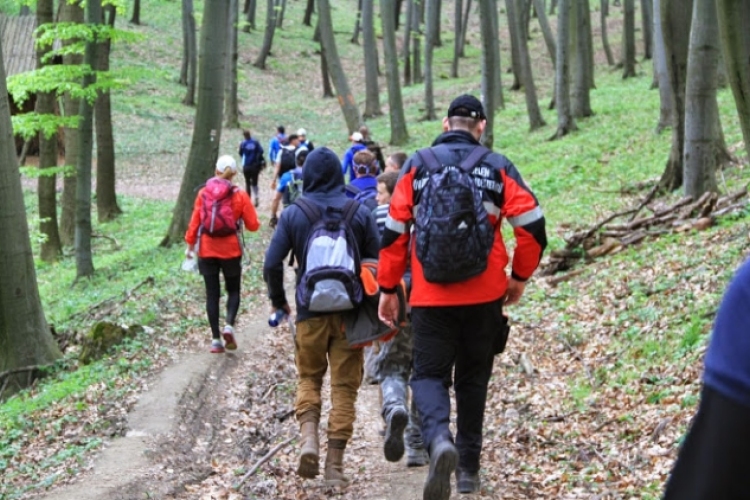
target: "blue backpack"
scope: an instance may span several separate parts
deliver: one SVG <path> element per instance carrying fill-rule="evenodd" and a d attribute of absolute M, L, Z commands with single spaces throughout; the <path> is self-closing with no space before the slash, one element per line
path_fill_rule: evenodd
<path fill-rule="evenodd" d="M 360 276 L 361 262 L 357 244 L 351 225 L 359 206 L 358 202 L 349 199 L 341 210 L 328 206 L 324 212 L 313 202 L 303 197 L 295 202 L 312 225 L 300 261 L 300 278 L 296 290 L 296 301 L 303 307 L 313 312 L 331 312 L 351 310 L 359 305 L 363 298 L 363 290 Z"/>
<path fill-rule="evenodd" d="M 481 189 L 476 186 L 471 173 L 490 152 L 487 148 L 478 145 L 459 166 L 442 164 L 430 147 L 417 151 L 427 172 L 427 181 L 422 191 L 415 220 L 416 252 L 426 280 L 432 283 L 452 283 L 465 281 L 486 271 L 488 258 L 494 243 L 495 230 L 484 207 Z"/>
<path fill-rule="evenodd" d="M 345 187 L 346 190 L 353 195 L 353 199 L 357 201 L 366 207 L 371 211 L 375 209 L 378 205 L 376 197 L 377 195 L 377 188 L 373 187 L 362 190 L 348 183 Z"/>

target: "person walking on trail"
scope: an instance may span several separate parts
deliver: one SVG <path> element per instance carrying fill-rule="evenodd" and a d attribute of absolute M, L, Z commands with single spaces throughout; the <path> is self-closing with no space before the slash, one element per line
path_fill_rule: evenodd
<path fill-rule="evenodd" d="M 259 207 L 259 201 L 258 178 L 260 173 L 266 165 L 264 157 L 264 150 L 258 141 L 252 137 L 250 130 L 243 130 L 244 139 L 239 146 L 239 155 L 242 160 L 243 170 L 246 186 L 246 191 L 254 202 L 255 207 Z"/>
<path fill-rule="evenodd" d="M 428 460 L 420 428 L 421 424 L 414 399 L 408 405 L 408 382 L 412 369 L 412 355 L 413 337 L 410 325 L 402 325 L 393 339 L 380 343 L 377 351 L 371 350 L 372 364 L 375 377 L 379 384 L 382 397 L 381 414 L 386 425 L 384 447 L 384 455 L 388 461 L 399 461 L 406 450 L 406 467 L 414 467 L 426 465 Z M 388 172 L 377 176 L 377 197 L 378 205 L 373 213 L 382 239 L 391 199 L 398 177 L 397 172 Z M 406 428 L 406 444 L 403 436 Z M 407 289 L 409 281 L 406 277 Z"/>
<path fill-rule="evenodd" d="M 285 133 L 285 127 L 280 125 L 276 127 L 276 132 L 269 142 L 268 152 L 269 156 L 269 160 L 273 166 L 278 160 L 278 155 L 281 149 L 287 142 L 287 137 Z"/>
<path fill-rule="evenodd" d="M 736 273 L 725 294 L 718 311 L 706 355 L 700 403 L 666 485 L 663 500 L 743 500 L 750 497 L 750 455 L 748 451 L 750 440 L 750 340 L 747 333 L 750 322 L 750 261 L 746 261 Z"/>
<path fill-rule="evenodd" d="M 247 193 L 234 186 L 232 182 L 238 171 L 235 160 L 228 154 L 219 158 L 216 164 L 215 174 L 198 193 L 185 237 L 187 245 L 186 255 L 193 258 L 197 252 L 199 273 L 204 277 L 206 292 L 206 310 L 212 335 L 210 353 L 220 353 L 237 348 L 234 327 L 240 303 L 242 245 L 240 239 L 243 223 L 245 228 L 251 231 L 257 231 L 260 226 L 256 212 Z M 223 274 L 227 296 L 225 324 L 222 332 L 219 328 L 220 304 L 220 273 Z"/>
<path fill-rule="evenodd" d="M 295 153 L 296 168 L 283 174 L 279 181 L 271 207 L 271 214 L 269 222 L 270 227 L 275 228 L 278 222 L 278 212 L 279 204 L 282 203 L 284 208 L 295 202 L 303 192 L 303 187 L 302 168 L 309 152 L 307 148 L 303 147 L 298 147 Z"/>
<path fill-rule="evenodd" d="M 275 165 L 274 176 L 271 188 L 276 189 L 278 181 L 283 174 L 294 169 L 296 167 L 295 152 L 299 146 L 299 137 L 295 134 L 291 134 L 288 138 L 287 142 L 279 151 Z"/>
<path fill-rule="evenodd" d="M 298 373 L 295 414 L 301 428 L 301 449 L 297 474 L 304 478 L 315 478 L 319 472 L 319 445 L 318 428 L 321 416 L 321 389 L 326 371 L 330 368 L 331 392 L 331 408 L 328 418 L 328 437 L 324 476 L 327 484 L 337 486 L 349 484 L 343 466 L 344 450 L 352 436 L 355 417 L 355 401 L 362 379 L 362 350 L 350 347 L 343 329 L 343 313 L 356 307 L 357 298 L 348 293 L 359 281 L 358 258 L 377 258 L 379 244 L 376 226 L 369 210 L 345 196 L 341 165 L 337 155 L 327 148 L 318 147 L 308 155 L 303 168 L 303 195 L 282 213 L 265 257 L 264 276 L 273 309 L 291 312 L 284 289 L 283 274 L 285 257 L 292 251 L 300 264 L 296 280 L 296 312 L 295 361 Z M 329 273 L 334 267 L 337 272 L 326 276 L 331 279 L 316 280 L 320 273 Z"/>
<path fill-rule="evenodd" d="M 390 154 L 385 161 L 385 165 L 384 172 L 399 172 L 407 159 L 407 155 L 402 152 L 398 152 Z"/>
<path fill-rule="evenodd" d="M 366 206 L 372 211 L 377 207 L 377 181 L 376 177 L 377 173 L 377 165 L 374 154 L 367 150 L 362 150 L 355 153 L 353 162 L 356 176 L 345 188 L 347 196 L 358 201 Z"/>
<path fill-rule="evenodd" d="M 348 182 L 353 181 L 356 177 L 354 162 L 354 155 L 361 150 L 365 150 L 368 148 L 364 143 L 363 135 L 359 132 L 355 132 L 349 137 L 352 143 L 345 153 L 341 163 L 341 170 L 345 177 L 348 175 Z"/>
<path fill-rule="evenodd" d="M 310 151 L 314 150 L 313 142 L 307 139 L 307 134 L 306 129 L 302 128 L 297 129 L 297 134 L 299 138 L 299 147 L 303 147 Z"/>
<path fill-rule="evenodd" d="M 429 453 L 430 465 L 423 491 L 424 500 L 448 500 L 451 490 L 451 477 L 455 471 L 458 492 L 463 493 L 477 492 L 480 488 L 479 476 L 483 421 L 488 385 L 495 353 L 503 350 L 507 334 L 502 306 L 519 303 L 526 283 L 537 267 L 546 244 L 545 220 L 536 198 L 523 181 L 517 169 L 507 158 L 480 145 L 479 140 L 486 126 L 486 117 L 481 102 L 472 95 L 462 95 L 453 100 L 443 121 L 443 132 L 430 147 L 419 151 L 406 162 L 392 197 L 381 248 L 378 277 L 381 293 L 378 313 L 382 321 L 394 325 L 398 317 L 398 297 L 393 293 L 409 262 L 412 267 L 411 315 L 413 335 L 413 372 L 410 383 L 422 423 L 422 434 Z M 507 253 L 500 230 L 502 217 L 512 225 L 516 243 L 510 277 L 506 277 Z M 449 382 L 453 369 L 457 411 L 455 444 L 449 427 L 450 413 Z M 413 221 L 414 231 L 410 238 L 408 227 Z"/>

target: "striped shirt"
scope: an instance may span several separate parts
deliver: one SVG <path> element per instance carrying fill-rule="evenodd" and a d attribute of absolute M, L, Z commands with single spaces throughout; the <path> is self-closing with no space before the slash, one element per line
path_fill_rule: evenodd
<path fill-rule="evenodd" d="M 380 239 L 382 240 L 383 235 L 385 227 L 385 223 L 389 212 L 389 204 L 382 205 L 378 205 L 372 212 L 376 222 L 379 233 Z"/>

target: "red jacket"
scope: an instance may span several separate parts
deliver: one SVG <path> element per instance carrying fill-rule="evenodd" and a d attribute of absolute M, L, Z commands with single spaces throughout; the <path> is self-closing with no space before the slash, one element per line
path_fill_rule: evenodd
<path fill-rule="evenodd" d="M 243 254 L 238 236 L 233 234 L 221 237 L 214 237 L 202 233 L 198 252 L 198 256 L 202 258 L 216 258 L 227 259 L 239 257 Z M 260 226 L 255 209 L 247 193 L 237 188 L 232 197 L 232 208 L 236 220 L 242 220 L 245 228 L 251 231 L 256 231 Z M 200 223 L 200 216 L 203 200 L 201 188 L 196 198 L 191 218 L 185 238 L 188 245 L 196 245 Z"/>
<path fill-rule="evenodd" d="M 462 282 L 443 284 L 431 283 L 425 280 L 415 249 L 415 245 L 411 245 L 412 284 L 410 303 L 414 306 L 470 305 L 491 302 L 505 295 L 507 285 L 506 267 L 509 260 L 500 229 L 502 218 L 506 218 L 512 227 L 517 244 L 515 249 L 511 273 L 516 280 L 524 281 L 531 277 L 539 263 L 546 244 L 545 221 L 537 200 L 511 162 L 500 154 L 490 153 L 474 171 L 473 176 L 482 190 L 485 207 L 496 230 L 494 244 L 488 259 L 487 269 L 481 274 Z M 413 155 L 404 166 L 392 196 L 381 247 L 377 282 L 385 292 L 394 289 L 404 273 L 409 257 L 410 235 L 408 229 L 413 219 L 416 207 L 420 201 L 421 192 L 428 174 L 419 155 Z M 443 134 L 433 143 L 434 152 L 444 164 L 459 164 L 478 143 L 467 131 L 451 131 Z"/>

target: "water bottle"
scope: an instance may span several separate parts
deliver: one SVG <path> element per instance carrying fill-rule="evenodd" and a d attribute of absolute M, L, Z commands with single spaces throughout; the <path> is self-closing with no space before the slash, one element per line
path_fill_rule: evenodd
<path fill-rule="evenodd" d="M 278 327 L 281 323 L 287 316 L 286 312 L 282 309 L 277 309 L 269 318 L 268 322 L 269 326 L 274 327 Z"/>

